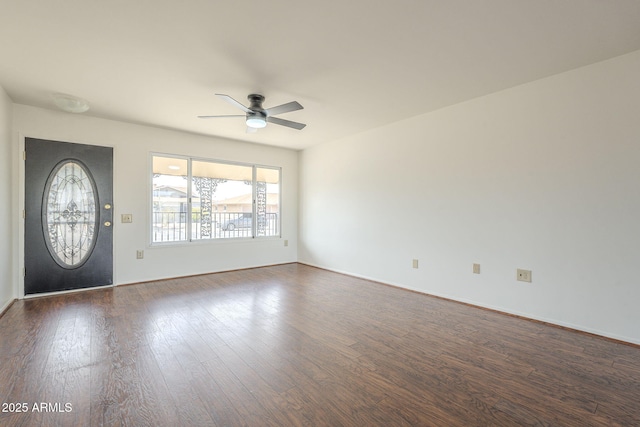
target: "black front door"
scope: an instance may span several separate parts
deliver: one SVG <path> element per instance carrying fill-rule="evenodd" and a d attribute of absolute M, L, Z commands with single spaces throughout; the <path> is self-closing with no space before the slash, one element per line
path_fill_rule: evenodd
<path fill-rule="evenodd" d="M 113 148 L 26 138 L 25 143 L 25 294 L 31 294 L 108 285 L 113 282 L 113 248 L 112 235 L 113 209 L 112 204 Z"/>

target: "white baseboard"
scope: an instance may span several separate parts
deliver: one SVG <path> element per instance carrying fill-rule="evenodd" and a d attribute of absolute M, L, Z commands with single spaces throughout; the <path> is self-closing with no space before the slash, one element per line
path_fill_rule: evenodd
<path fill-rule="evenodd" d="M 0 307 L 0 316 L 2 316 L 9 307 L 18 299 L 14 298 L 11 298 L 13 299 L 9 299 L 7 302 L 6 301 L 2 307 Z"/>

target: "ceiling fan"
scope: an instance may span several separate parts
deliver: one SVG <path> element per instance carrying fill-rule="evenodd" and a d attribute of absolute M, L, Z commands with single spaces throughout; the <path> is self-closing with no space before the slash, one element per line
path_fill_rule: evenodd
<path fill-rule="evenodd" d="M 296 122 L 274 117 L 276 115 L 303 109 L 302 105 L 295 101 L 266 109 L 262 107 L 262 103 L 266 97 L 259 94 L 251 94 L 247 96 L 251 106 L 247 107 L 226 94 L 215 94 L 219 97 L 245 112 L 245 115 L 226 115 L 204 116 L 198 116 L 198 118 L 208 119 L 209 118 L 236 117 L 246 117 L 247 132 L 256 132 L 257 130 L 266 126 L 268 122 L 300 130 L 304 128 L 306 124 Z"/>

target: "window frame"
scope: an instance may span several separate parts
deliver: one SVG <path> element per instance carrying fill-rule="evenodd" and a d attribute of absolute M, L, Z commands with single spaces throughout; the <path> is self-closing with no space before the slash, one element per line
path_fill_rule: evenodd
<path fill-rule="evenodd" d="M 150 219 L 148 241 L 150 246 L 157 246 L 178 245 L 211 243 L 216 242 L 247 241 L 282 238 L 282 166 L 277 166 L 224 160 L 155 152 L 151 152 L 149 158 L 149 186 L 148 196 L 150 201 L 148 214 Z M 193 192 L 193 168 L 192 164 L 194 161 L 214 163 L 225 165 L 247 167 L 251 167 L 251 207 L 252 223 L 250 236 L 242 236 L 199 238 L 192 238 Z M 154 241 L 154 161 L 155 157 L 170 158 L 187 162 L 187 204 L 186 216 L 188 219 L 185 223 L 185 234 L 187 238 L 183 240 L 163 241 Z M 257 235 L 257 169 L 270 169 L 278 172 L 278 195 L 277 234 L 261 236 Z"/>

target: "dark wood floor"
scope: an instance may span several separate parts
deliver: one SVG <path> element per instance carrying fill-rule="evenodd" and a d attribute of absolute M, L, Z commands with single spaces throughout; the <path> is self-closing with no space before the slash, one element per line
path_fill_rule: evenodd
<path fill-rule="evenodd" d="M 0 320 L 0 399 L 4 411 L 16 411 L 16 403 L 26 403 L 27 413 L 0 412 L 1 426 L 301 426 L 499 426 L 530 425 L 541 426 L 640 425 L 640 348 L 614 342 L 301 265 L 293 264 L 112 288 L 15 302 Z"/>

